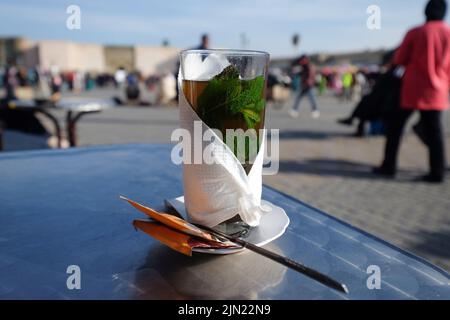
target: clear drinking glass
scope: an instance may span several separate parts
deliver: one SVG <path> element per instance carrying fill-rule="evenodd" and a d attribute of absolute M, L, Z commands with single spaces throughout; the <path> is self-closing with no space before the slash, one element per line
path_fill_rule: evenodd
<path fill-rule="evenodd" d="M 247 174 L 249 173 L 254 159 L 261 143 L 261 134 L 259 130 L 264 128 L 266 83 L 269 60 L 269 54 L 265 52 L 244 50 L 185 50 L 180 53 L 180 71 L 183 79 L 180 90 L 182 90 L 187 100 L 200 119 L 211 128 L 220 130 L 224 141 L 238 158 Z M 245 131 L 249 129 L 254 129 L 256 134 L 252 142 L 252 136 L 246 136 L 244 149 L 238 145 L 236 136 L 227 137 L 227 129 L 241 129 Z M 229 234 L 242 231 L 245 224 L 240 219 L 238 215 L 218 227 Z M 257 146 L 256 150 L 249 147 L 252 143 Z"/>

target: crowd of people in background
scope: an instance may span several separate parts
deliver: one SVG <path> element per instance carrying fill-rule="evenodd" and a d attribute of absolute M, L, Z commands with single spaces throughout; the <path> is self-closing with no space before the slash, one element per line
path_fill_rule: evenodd
<path fill-rule="evenodd" d="M 285 100 L 290 115 L 296 119 L 299 115 L 299 108 L 304 97 L 307 98 L 312 110 L 311 115 L 314 118 L 318 118 L 320 114 L 316 96 L 330 95 L 335 97 L 341 102 L 355 103 L 361 100 L 362 97 L 370 92 L 384 69 L 383 64 L 379 65 L 355 66 L 349 64 L 343 65 L 337 65 L 317 66 L 312 63 L 307 55 L 303 55 L 298 58 L 294 59 L 289 69 L 285 70 L 278 68 L 272 68 L 269 70 L 268 83 L 268 100 L 276 101 L 282 95 L 281 100 Z M 279 87 L 283 87 L 290 91 L 290 94 L 277 94 L 280 91 L 275 91 Z"/>
<path fill-rule="evenodd" d="M 11 63 L 3 67 L 0 67 L 0 88 L 4 88 L 6 91 L 6 96 L 9 98 L 15 98 L 16 94 L 16 90 L 23 87 L 38 88 L 42 86 L 47 87 L 51 95 L 63 91 L 75 91 L 79 92 L 92 89 L 98 86 L 100 87 L 104 86 L 111 78 L 104 74 L 96 75 L 95 77 L 88 72 L 70 71 L 59 72 L 57 66 L 53 67 L 48 70 L 41 70 L 38 68 L 27 68 L 19 66 L 14 63 Z"/>
<path fill-rule="evenodd" d="M 176 98 L 176 80 L 175 75 L 171 72 L 163 72 L 149 75 L 145 77 L 138 71 L 126 71 L 124 67 L 119 67 L 114 74 L 108 73 L 99 73 L 95 74 L 90 72 L 74 71 L 60 71 L 57 66 L 52 67 L 48 70 L 42 70 L 38 68 L 27 68 L 17 65 L 12 61 L 5 66 L 0 68 L 0 87 L 4 92 L 3 98 L 8 100 L 21 98 L 22 99 L 50 100 L 55 101 L 59 100 L 62 92 L 73 92 L 78 93 L 88 91 L 95 89 L 114 88 L 119 89 L 119 93 L 116 98 L 118 101 L 131 104 L 136 103 L 141 105 L 168 104 L 174 103 Z"/>
<path fill-rule="evenodd" d="M 26 68 L 11 62 L 9 64 L 0 68 L 0 89 L 4 89 L 7 99 L 15 98 L 19 92 L 19 99 L 25 88 L 32 89 L 34 97 L 41 98 L 47 97 L 52 100 L 58 100 L 62 92 L 80 92 L 89 91 L 94 89 L 115 88 L 119 90 L 116 99 L 118 103 L 146 105 L 175 104 L 177 96 L 177 85 L 176 80 L 178 65 L 172 70 L 148 75 L 144 75 L 138 70 L 126 70 L 123 66 L 119 66 L 113 73 L 101 73 L 85 72 L 77 70 L 59 70 L 58 66 L 53 66 L 48 70 L 41 70 L 37 68 Z M 274 86 L 281 86 L 290 91 L 283 98 L 290 98 L 294 103 L 290 112 L 293 117 L 298 116 L 298 109 L 304 97 L 308 98 L 312 111 L 312 116 L 317 118 L 320 114 L 315 95 L 333 94 L 343 101 L 357 101 L 369 91 L 379 73 L 374 67 L 345 65 L 316 66 L 312 64 L 308 56 L 304 55 L 295 59 L 289 69 L 270 68 L 268 81 L 269 91 Z M 208 49 L 210 44 L 209 35 L 203 34 L 198 45 L 193 49 Z M 278 99 L 275 92 L 270 98 Z"/>

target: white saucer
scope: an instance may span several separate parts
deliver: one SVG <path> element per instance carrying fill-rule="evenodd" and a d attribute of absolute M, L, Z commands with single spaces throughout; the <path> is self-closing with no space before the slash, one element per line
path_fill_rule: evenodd
<path fill-rule="evenodd" d="M 262 246 L 280 237 L 285 231 L 290 222 L 289 218 L 283 209 L 265 200 L 261 200 L 261 204 L 271 209 L 262 216 L 259 227 L 251 228 L 250 231 L 243 239 L 258 246 Z M 184 195 L 173 199 L 166 199 L 165 202 L 166 207 L 175 209 L 183 219 L 189 221 L 184 202 Z M 213 254 L 229 254 L 238 252 L 244 250 L 244 248 L 218 249 L 193 248 L 193 252 L 197 252 Z"/>

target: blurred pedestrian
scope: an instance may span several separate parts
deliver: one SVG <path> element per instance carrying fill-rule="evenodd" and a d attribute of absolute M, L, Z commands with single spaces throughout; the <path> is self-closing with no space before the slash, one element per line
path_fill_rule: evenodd
<path fill-rule="evenodd" d="M 209 43 L 210 45 L 209 36 L 208 34 L 203 34 L 201 37 L 201 42 L 199 46 L 195 49 L 202 50 L 210 49 L 209 48 Z"/>
<path fill-rule="evenodd" d="M 141 76 L 138 71 L 134 71 L 136 72 L 131 72 L 127 74 L 126 81 L 126 93 L 127 99 L 133 101 L 137 101 L 139 98 L 140 94 L 139 83 L 142 81 Z"/>
<path fill-rule="evenodd" d="M 73 81 L 73 90 L 76 92 L 82 92 L 85 88 L 85 76 L 83 72 L 81 71 L 75 71 Z"/>
<path fill-rule="evenodd" d="M 373 124 L 382 121 L 383 123 L 389 118 L 392 113 L 392 110 L 398 109 L 399 101 L 400 87 L 401 67 L 396 68 L 392 64 L 394 50 L 390 50 L 383 55 L 380 70 L 382 71 L 376 79 L 372 88 L 369 92 L 360 99 L 350 116 L 342 119 L 338 119 L 337 122 L 344 125 L 351 126 L 356 118 L 359 122 L 354 136 L 359 137 L 365 137 L 369 132 L 367 129 L 367 122 Z"/>
<path fill-rule="evenodd" d="M 116 88 L 118 88 L 122 89 L 125 85 L 126 80 L 127 78 L 127 74 L 124 68 L 125 67 L 120 66 L 116 71 L 114 75 L 115 85 L 116 83 Z"/>
<path fill-rule="evenodd" d="M 430 172 L 419 180 L 436 183 L 444 181 L 445 156 L 443 132 L 441 121 L 442 111 L 448 108 L 449 101 L 450 63 L 450 28 L 443 20 L 446 13 L 447 5 L 445 0 L 430 0 L 425 7 L 426 23 L 409 31 L 394 56 L 394 64 L 405 66 L 405 73 L 402 80 L 400 108 L 392 115 L 387 124 L 387 139 L 385 149 L 384 160 L 381 166 L 374 169 L 374 173 L 387 176 L 394 176 L 396 172 L 398 151 L 403 130 L 408 119 L 415 110 L 420 111 L 423 134 L 425 135 L 429 152 Z"/>
<path fill-rule="evenodd" d="M 161 91 L 160 102 L 165 105 L 175 101 L 177 94 L 176 90 L 177 86 L 176 78 L 174 77 L 172 73 L 166 72 L 161 78 Z"/>
<path fill-rule="evenodd" d="M 353 76 L 349 69 L 342 74 L 342 89 L 343 87 L 342 96 L 343 100 L 350 101 L 351 99 L 351 90 L 353 82 Z"/>
<path fill-rule="evenodd" d="M 3 81 L 2 81 L 5 88 L 5 99 L 7 100 L 11 100 L 16 98 L 15 89 L 19 86 L 18 75 L 18 70 L 16 66 L 14 61 L 12 59 L 8 59 L 8 63 L 5 69 L 5 71 L 3 75 Z"/>
<path fill-rule="evenodd" d="M 306 95 L 309 100 L 312 111 L 311 116 L 314 118 L 318 118 L 320 115 L 315 98 L 314 92 L 315 80 L 315 67 L 311 64 L 309 59 L 306 55 L 302 55 L 299 60 L 299 64 L 301 67 L 300 80 L 301 78 L 301 88 L 296 95 L 294 103 L 292 107 L 289 111 L 290 116 L 295 118 L 299 116 L 299 109 L 302 98 Z"/>
<path fill-rule="evenodd" d="M 325 75 L 323 74 L 319 74 L 317 81 L 318 83 L 319 95 L 324 95 L 322 94 L 326 93 L 327 85 L 327 79 Z"/>
<path fill-rule="evenodd" d="M 357 101 L 359 101 L 362 97 L 367 83 L 366 78 L 364 74 L 361 70 L 358 70 L 355 75 L 354 78 L 352 94 L 352 100 Z"/>

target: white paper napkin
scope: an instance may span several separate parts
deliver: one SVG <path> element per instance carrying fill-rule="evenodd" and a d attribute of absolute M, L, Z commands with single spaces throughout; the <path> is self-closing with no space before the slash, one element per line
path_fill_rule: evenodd
<path fill-rule="evenodd" d="M 179 101 L 180 123 L 181 128 L 188 130 L 191 135 L 191 140 L 182 142 L 184 150 L 193 150 L 200 147 L 203 152 L 207 146 L 213 159 L 213 164 L 205 164 L 183 163 L 183 178 L 185 205 L 188 214 L 191 221 L 210 227 L 215 226 L 239 214 L 242 220 L 250 226 L 257 226 L 266 209 L 261 204 L 262 178 L 262 171 L 265 142 L 265 129 L 262 138 L 261 145 L 248 176 L 239 161 L 230 149 L 205 123 L 201 123 L 201 136 L 207 131 L 213 137 L 212 141 L 198 141 L 199 137 L 194 138 L 194 121 L 201 121 L 186 99 L 182 87 L 182 73 L 179 72 L 178 82 L 179 88 Z M 195 69 L 187 76 L 187 80 L 207 80 L 219 73 L 229 64 L 225 58 L 219 55 L 210 55 L 202 62 L 200 56 L 191 58 L 192 65 L 186 67 L 189 70 Z"/>

